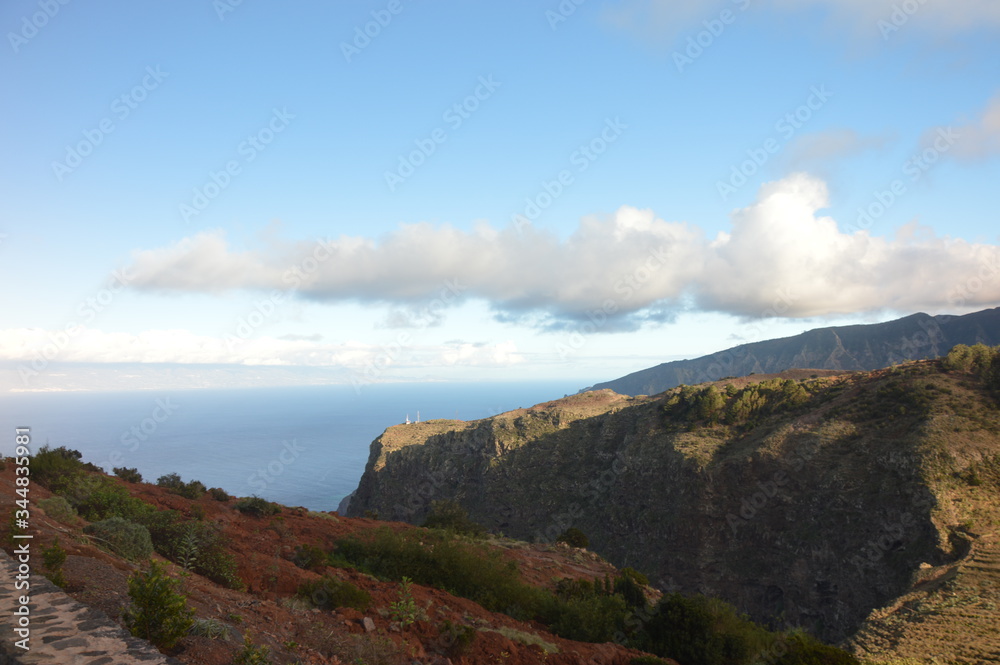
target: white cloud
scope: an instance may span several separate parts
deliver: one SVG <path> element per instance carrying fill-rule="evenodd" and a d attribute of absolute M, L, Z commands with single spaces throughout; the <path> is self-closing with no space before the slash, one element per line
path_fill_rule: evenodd
<path fill-rule="evenodd" d="M 971 122 L 954 127 L 953 130 L 957 137 L 955 144 L 949 153 L 953 158 L 965 161 L 976 161 L 1000 155 L 1000 95 L 996 95 L 988 104 L 981 115 Z M 924 145 L 932 145 L 937 133 L 933 129 L 925 138 Z"/>
<path fill-rule="evenodd" d="M 823 131 L 798 135 L 782 152 L 782 159 L 789 171 L 829 172 L 837 162 L 860 154 L 869 150 L 879 150 L 890 140 L 887 136 L 863 136 L 853 129 L 837 128 Z"/>
<path fill-rule="evenodd" d="M 390 347 L 351 341 L 337 344 L 323 343 L 314 336 L 256 337 L 244 340 L 201 336 L 182 330 L 149 330 L 138 334 L 114 333 L 80 326 L 70 331 L 51 331 L 39 329 L 0 329 L 0 362 L 26 363 L 25 367 L 43 373 L 50 361 L 62 363 L 105 363 L 333 367 L 360 373 L 377 366 L 380 375 L 387 368 L 435 368 L 444 363 L 449 365 L 506 366 L 524 361 L 513 342 L 487 343 L 452 342 L 440 345 L 397 345 Z"/>
<path fill-rule="evenodd" d="M 756 203 L 732 214 L 730 231 L 708 241 L 696 226 L 658 219 L 652 211 L 624 206 L 611 216 L 584 218 L 575 232 L 565 241 L 531 228 L 497 230 L 481 225 L 471 232 L 425 224 L 407 225 L 377 241 L 355 238 L 299 244 L 297 252 L 247 252 L 230 249 L 221 234 L 202 234 L 178 246 L 138 253 L 131 269 L 134 287 L 152 289 L 216 291 L 220 288 L 289 289 L 288 265 L 310 267 L 301 277 L 300 295 L 317 300 L 386 302 L 407 310 L 403 323 L 428 325 L 465 297 L 488 301 L 500 319 L 549 328 L 592 318 L 595 310 L 609 314 L 604 330 L 628 329 L 646 321 L 669 320 L 672 311 L 693 309 L 756 317 L 808 317 L 891 310 L 948 310 L 1000 305 L 1000 247 L 928 234 L 899 234 L 889 239 L 857 231 L 817 213 L 829 205 L 825 182 L 804 174 L 795 174 L 761 187 Z"/>
<path fill-rule="evenodd" d="M 952 36 L 967 30 L 1000 27 L 1000 4 L 993 0 L 951 0 L 947 2 L 936 2 L 932 0 L 795 0 L 694 0 L 682 3 L 675 0 L 626 0 L 604 11 L 604 20 L 611 26 L 629 31 L 647 39 L 666 40 L 669 44 L 686 31 L 703 28 L 701 21 L 716 18 L 723 9 L 729 9 L 738 17 L 743 10 L 767 9 L 788 13 L 801 12 L 815 6 L 828 11 L 832 16 L 861 36 L 882 40 L 885 33 L 891 36 L 914 29 L 940 36 Z"/>

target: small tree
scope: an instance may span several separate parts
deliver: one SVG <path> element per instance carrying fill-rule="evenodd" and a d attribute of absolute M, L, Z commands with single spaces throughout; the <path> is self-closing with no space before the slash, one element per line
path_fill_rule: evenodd
<path fill-rule="evenodd" d="M 115 467 L 113 470 L 114 475 L 129 483 L 140 483 L 143 479 L 141 474 L 137 468 Z"/>
<path fill-rule="evenodd" d="M 178 582 L 166 575 L 163 564 L 153 561 L 146 572 L 138 572 L 128 579 L 128 593 L 133 603 L 122 615 L 126 626 L 134 636 L 145 639 L 161 649 L 171 649 L 186 634 L 193 624 L 194 610 L 188 607 L 185 596 L 177 591 Z"/>
<path fill-rule="evenodd" d="M 581 548 L 585 548 L 589 546 L 589 539 L 581 530 L 575 527 L 570 527 L 563 532 L 557 539 L 557 542 L 562 542 L 572 547 Z"/>

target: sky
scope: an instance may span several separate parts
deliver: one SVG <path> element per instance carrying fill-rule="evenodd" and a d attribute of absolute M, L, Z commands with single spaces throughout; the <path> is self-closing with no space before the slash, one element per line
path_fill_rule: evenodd
<path fill-rule="evenodd" d="M 0 5 L 0 114 L 0 280 L 0 391 L 439 381 L 579 380 L 580 388 L 659 363 L 830 325 L 885 321 L 916 312 L 959 314 L 1000 305 L 1000 241 L 996 200 L 1000 172 L 1000 4 L 990 0 L 631 0 L 294 2 L 209 0 L 166 2 L 10 0 Z"/>

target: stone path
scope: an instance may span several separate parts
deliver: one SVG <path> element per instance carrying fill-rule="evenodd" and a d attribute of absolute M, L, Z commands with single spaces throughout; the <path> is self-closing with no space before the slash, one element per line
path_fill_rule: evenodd
<path fill-rule="evenodd" d="M 15 612 L 19 606 L 18 598 L 26 592 L 15 589 L 18 564 L 4 551 L 0 549 L 0 665 L 181 665 L 180 661 L 163 655 L 147 642 L 133 637 L 103 613 L 77 602 L 41 575 L 32 574 L 30 578 L 30 650 L 26 651 L 14 644 L 22 638 L 15 632 L 19 619 Z M 40 558 L 40 552 L 32 552 L 33 558 Z"/>

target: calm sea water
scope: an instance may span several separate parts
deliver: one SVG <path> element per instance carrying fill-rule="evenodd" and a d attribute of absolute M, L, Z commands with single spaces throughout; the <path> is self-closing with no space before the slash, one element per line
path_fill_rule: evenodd
<path fill-rule="evenodd" d="M 0 454 L 12 455 L 15 427 L 30 426 L 34 445 L 66 446 L 83 452 L 83 459 L 109 470 L 114 466 L 137 467 L 148 483 L 167 473 L 176 472 L 185 480 L 196 479 L 239 496 L 256 495 L 291 506 L 303 506 L 315 510 L 332 510 L 355 488 L 367 461 L 370 443 L 387 427 L 411 419 L 454 418 L 473 420 L 564 396 L 580 387 L 566 383 L 457 384 L 394 384 L 365 386 L 358 394 L 352 386 L 323 386 L 158 392 L 13 394 L 0 396 Z"/>

